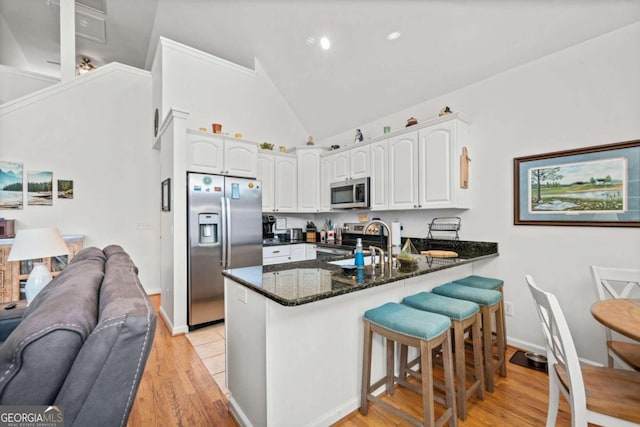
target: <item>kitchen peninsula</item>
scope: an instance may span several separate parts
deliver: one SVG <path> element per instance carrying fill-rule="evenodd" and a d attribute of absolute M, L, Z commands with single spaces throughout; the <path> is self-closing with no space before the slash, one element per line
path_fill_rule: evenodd
<path fill-rule="evenodd" d="M 369 265 L 363 274 L 344 275 L 340 266 L 317 260 L 225 270 L 225 298 L 226 370 L 227 386 L 230 392 L 229 407 L 243 426 L 323 426 L 333 423 L 359 407 L 362 358 L 362 315 L 367 309 L 392 301 L 400 302 L 403 297 L 473 274 L 474 263 L 488 262 L 499 254 L 497 244 L 486 242 L 457 242 L 458 258 L 445 259 L 420 257 L 418 265 L 411 270 L 395 269 L 384 274 L 373 274 Z M 383 373 L 382 339 L 374 340 L 373 377 L 381 377 Z"/>

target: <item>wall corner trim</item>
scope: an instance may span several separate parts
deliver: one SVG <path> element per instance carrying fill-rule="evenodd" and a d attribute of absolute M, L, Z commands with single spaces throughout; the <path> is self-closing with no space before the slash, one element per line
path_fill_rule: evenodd
<path fill-rule="evenodd" d="M 171 107 L 167 113 L 164 117 L 160 126 L 157 137 L 153 141 L 152 148 L 156 150 L 160 150 L 161 146 L 161 139 L 164 134 L 171 124 L 173 123 L 174 119 L 178 119 L 187 120 L 190 115 L 190 113 L 185 110 L 179 108 Z"/>

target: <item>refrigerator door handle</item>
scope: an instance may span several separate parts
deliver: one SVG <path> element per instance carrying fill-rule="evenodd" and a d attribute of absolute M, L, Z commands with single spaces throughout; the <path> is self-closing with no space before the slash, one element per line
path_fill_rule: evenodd
<path fill-rule="evenodd" d="M 223 196 L 221 199 L 221 211 L 222 221 L 221 228 L 222 228 L 221 232 L 222 238 L 222 253 L 221 257 L 220 264 L 223 268 L 227 268 L 227 243 L 228 239 L 227 230 L 227 222 L 228 220 L 227 215 L 226 204 L 225 202 L 226 200 Z"/>
<path fill-rule="evenodd" d="M 230 198 L 223 198 L 226 202 L 226 229 L 225 236 L 226 234 L 226 239 L 224 243 L 226 246 L 226 268 L 231 267 L 232 258 L 231 257 L 231 221 L 230 202 Z"/>

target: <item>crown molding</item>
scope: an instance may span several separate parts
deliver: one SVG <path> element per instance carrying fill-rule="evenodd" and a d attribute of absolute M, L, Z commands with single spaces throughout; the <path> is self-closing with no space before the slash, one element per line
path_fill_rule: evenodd
<path fill-rule="evenodd" d="M 53 84 L 59 82 L 61 79 L 44 74 L 33 72 L 34 71 L 23 70 L 8 66 L 0 64 L 0 72 L 10 73 L 15 75 L 27 77 L 35 80 L 39 80 L 45 82 L 49 82 Z"/>
<path fill-rule="evenodd" d="M 163 48 L 171 49 L 213 64 L 227 68 L 231 70 L 256 77 L 256 72 L 250 69 L 213 55 L 194 48 L 160 36 L 158 44 Z"/>
<path fill-rule="evenodd" d="M 115 72 L 123 72 L 134 76 L 151 79 L 151 72 L 114 62 L 100 67 L 91 72 L 80 75 L 71 80 L 57 83 L 24 96 L 0 105 L 0 116 L 28 106 L 32 104 L 65 91 L 71 88 L 84 84 L 88 82 L 108 76 Z"/>

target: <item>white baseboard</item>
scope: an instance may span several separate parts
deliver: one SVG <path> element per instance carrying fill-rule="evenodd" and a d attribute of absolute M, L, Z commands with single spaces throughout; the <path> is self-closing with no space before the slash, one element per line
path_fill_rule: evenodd
<path fill-rule="evenodd" d="M 229 397 L 228 407 L 232 415 L 238 424 L 242 427 L 252 427 L 252 424 L 233 398 L 234 397 L 230 396 Z"/>
<path fill-rule="evenodd" d="M 511 345 L 520 349 L 546 355 L 546 348 L 529 342 L 507 337 L 507 344 Z M 603 364 L 592 360 L 579 357 L 579 360 L 583 363 L 594 366 L 603 366 Z"/>

